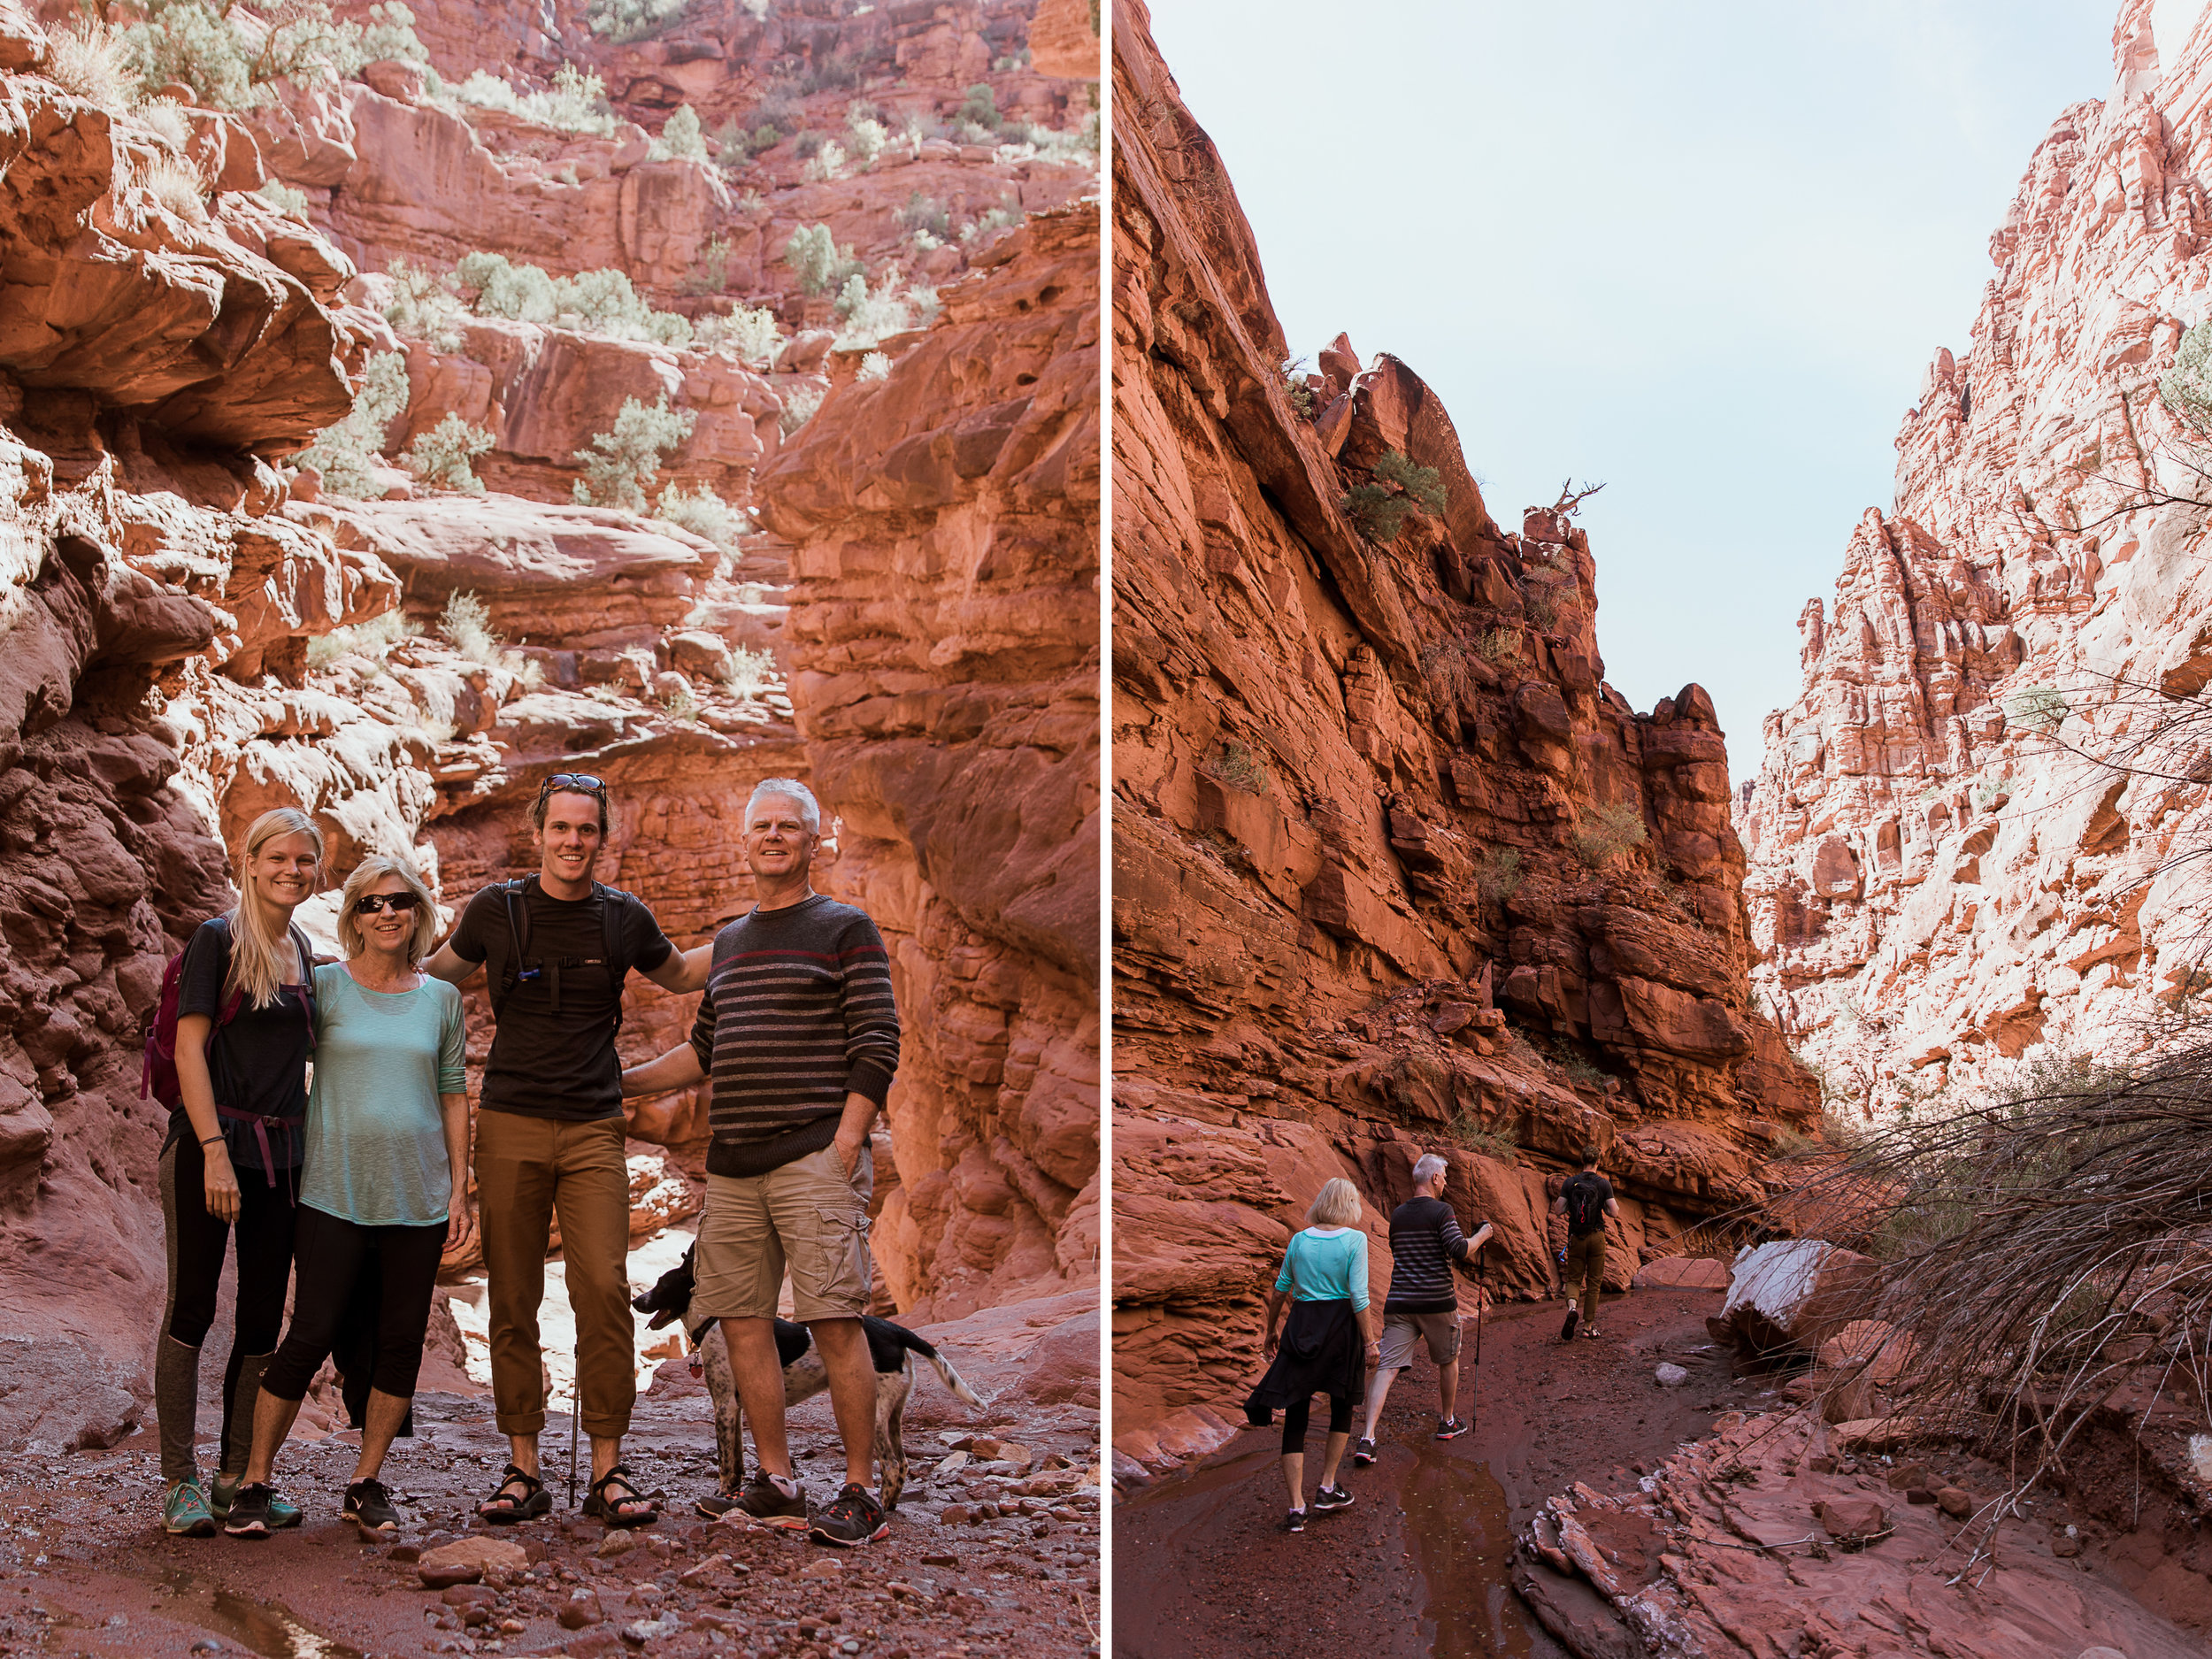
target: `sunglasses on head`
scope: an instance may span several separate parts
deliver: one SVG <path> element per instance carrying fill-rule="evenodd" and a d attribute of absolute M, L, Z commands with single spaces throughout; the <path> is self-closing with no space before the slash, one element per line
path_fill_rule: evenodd
<path fill-rule="evenodd" d="M 354 908 L 357 914 L 374 915 L 388 909 L 395 913 L 403 913 L 415 910 L 420 902 L 419 895 L 411 891 L 403 891 L 396 894 L 364 895 L 356 902 Z"/>
<path fill-rule="evenodd" d="M 550 775 L 542 781 L 539 794 L 541 800 L 557 791 L 585 793 L 599 796 L 607 788 L 603 780 L 590 774 L 561 772 Z"/>

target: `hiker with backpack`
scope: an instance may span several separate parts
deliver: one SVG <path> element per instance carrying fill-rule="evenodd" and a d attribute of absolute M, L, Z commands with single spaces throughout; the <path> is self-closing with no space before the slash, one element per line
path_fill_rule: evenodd
<path fill-rule="evenodd" d="M 461 993 L 415 967 L 438 933 L 437 907 L 426 885 L 408 860 L 378 854 L 364 860 L 345 882 L 335 926 L 346 960 L 315 968 L 316 1058 L 308 1109 L 297 1229 L 297 1287 L 291 1323 L 262 1378 L 254 1413 L 251 1450 L 224 1528 L 230 1536 L 265 1537 L 271 1527 L 273 1464 L 313 1378 L 349 1322 L 365 1315 L 366 1395 L 357 1463 L 342 1498 L 342 1517 L 369 1532 L 396 1532 L 400 1517 L 378 1475 L 414 1394 L 442 1255 L 466 1241 L 472 1229 L 466 1180 L 469 1125 Z"/>
<path fill-rule="evenodd" d="M 864 1325 L 874 1267 L 867 1248 L 867 1208 L 874 1177 L 868 1134 L 896 1071 L 902 1039 L 887 951 L 867 914 L 810 888 L 810 867 L 821 839 L 820 805 L 803 782 L 774 778 L 757 785 L 746 807 L 742 847 L 756 885 L 756 906 L 716 933 L 708 984 L 688 1041 L 622 1075 L 625 1093 L 652 1095 L 711 1078 L 706 1201 L 697 1235 L 691 1321 L 718 1320 L 744 1417 L 754 1431 L 755 1471 L 743 1489 L 701 1498 L 701 1513 L 807 1532 L 818 1541 L 853 1548 L 888 1535 L 887 1515 L 871 1489 L 879 1390 Z M 820 1354 L 844 1454 L 845 1481 L 838 1495 L 810 1518 L 785 1433 L 786 1385 L 772 1324 L 787 1266 L 795 1319 L 807 1326 Z"/>
<path fill-rule="evenodd" d="M 1595 1340 L 1601 1333 L 1594 1324 L 1605 1261 L 1605 1224 L 1607 1217 L 1619 1218 L 1619 1210 L 1610 1183 L 1596 1172 L 1601 1151 L 1594 1142 L 1583 1148 L 1580 1171 L 1566 1180 L 1552 1205 L 1551 1213 L 1566 1217 L 1569 1234 L 1560 1286 L 1570 1304 L 1560 1336 L 1563 1342 L 1573 1340 L 1579 1325 L 1582 1336 Z M 1581 1285 L 1578 1307 L 1575 1286 L 1578 1277 Z"/>
<path fill-rule="evenodd" d="M 1450 1205 L 1441 1198 L 1449 1167 L 1442 1156 L 1430 1152 L 1418 1157 L 1413 1166 L 1414 1195 L 1393 1211 L 1390 1221 L 1392 1275 L 1384 1309 L 1384 1328 L 1378 1366 L 1367 1386 L 1365 1421 L 1352 1454 L 1356 1466 L 1376 1462 L 1375 1429 L 1397 1372 L 1410 1368 L 1416 1340 L 1424 1341 L 1439 1373 L 1440 1411 L 1435 1439 L 1451 1440 L 1467 1432 L 1470 1425 L 1456 1417 L 1460 1324 L 1453 1269 L 1470 1261 L 1494 1234 L 1486 1219 L 1471 1237 L 1463 1235 Z"/>
<path fill-rule="evenodd" d="M 230 911 L 202 923 L 168 967 L 148 1037 L 141 1091 L 170 1109 L 170 1122 L 157 1170 L 167 1243 L 167 1294 L 155 1361 L 155 1396 L 165 1494 L 164 1526 L 172 1535 L 210 1536 L 227 1514 L 247 1465 L 256 1398 L 279 1337 L 293 1264 L 298 1176 L 314 1018 L 311 945 L 291 917 L 317 889 L 325 843 L 307 814 L 282 807 L 260 814 L 249 827 L 237 859 L 238 902 Z M 224 1375 L 222 1429 L 212 1485 L 203 1488 L 196 1452 L 201 1347 L 215 1318 L 225 1253 L 235 1248 L 235 1327 Z M 299 1510 L 281 1502 L 271 1506 L 268 1525 L 296 1525 Z"/>
<path fill-rule="evenodd" d="M 509 1438 L 511 1455 L 498 1487 L 477 1511 L 496 1525 L 544 1516 L 553 1502 L 539 1475 L 538 1443 L 547 1406 L 538 1320 L 552 1219 L 558 1212 L 568 1295 L 576 1319 L 581 1428 L 591 1437 L 593 1478 L 584 1512 L 618 1528 L 656 1521 L 658 1507 L 641 1494 L 619 1457 L 635 1396 L 634 1327 L 626 1277 L 630 1207 L 617 1048 L 624 982 L 633 968 L 670 992 L 695 991 L 703 984 L 708 948 L 679 954 L 641 899 L 592 879 L 611 823 L 607 784 L 592 774 L 559 772 L 543 780 L 529 814 L 540 871 L 480 891 L 425 971 L 456 986 L 485 970 L 495 1033 L 481 1079 L 474 1163 L 482 1247 L 488 1281 L 489 1339 L 497 1428 Z"/>
<path fill-rule="evenodd" d="M 1271 1363 L 1245 1404 L 1248 1423 L 1266 1427 L 1276 1408 L 1284 1409 L 1280 1464 L 1291 1502 L 1283 1530 L 1304 1531 L 1303 1450 L 1312 1394 L 1325 1394 L 1331 1401 L 1331 1415 L 1322 1481 L 1313 1502 L 1317 1511 L 1349 1507 L 1355 1498 L 1336 1479 L 1349 1439 L 1354 1409 L 1363 1393 L 1369 1355 L 1363 1328 L 1370 1304 L 1367 1237 L 1360 1226 L 1362 1205 L 1356 1187 L 1341 1176 L 1325 1182 L 1306 1214 L 1309 1225 L 1290 1239 L 1279 1273 L 1268 1296 L 1264 1348 Z M 1290 1312 L 1279 1340 L 1277 1325 L 1286 1302 Z"/>

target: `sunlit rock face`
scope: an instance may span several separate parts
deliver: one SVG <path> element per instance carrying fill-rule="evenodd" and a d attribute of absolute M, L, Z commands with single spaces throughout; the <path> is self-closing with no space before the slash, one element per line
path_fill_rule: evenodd
<path fill-rule="evenodd" d="M 2138 1053 L 2189 1011 L 2201 979 L 2204 886 L 2193 858 L 2208 829 L 2198 706 L 2212 668 L 2201 508 L 2204 443 L 2176 421 L 2157 392 L 2185 327 L 2205 319 L 2212 230 L 2198 175 L 2212 141 L 2196 113 L 2212 84 L 2212 33 L 2154 39 L 2152 21 L 2193 27 L 2193 8 L 2128 4 L 2117 20 L 2110 95 L 2065 110 L 2039 144 L 1990 250 L 1995 269 L 1962 354 L 1938 350 L 1900 432 L 1895 503 L 1851 532 L 1832 600 L 1809 602 L 1801 620 L 1805 685 L 1796 703 L 1768 718 L 1761 772 L 1740 793 L 1734 818 L 1747 849 L 1757 997 L 1847 1108 L 1882 1112 L 2011 1079 L 2039 1062 Z"/>
<path fill-rule="evenodd" d="M 1748 995 L 1742 849 L 1731 826 L 1726 749 L 1708 695 L 1694 685 L 1641 715 L 1605 683 L 1594 634 L 1597 565 L 1566 507 L 1531 510 L 1512 530 L 1491 518 L 1437 392 L 1394 357 L 1365 360 L 1340 335 L 1312 373 L 1290 376 L 1253 238 L 1213 145 L 1182 104 L 1139 4 L 1116 9 L 1114 664 L 1115 1355 L 1118 1448 L 1154 1465 L 1218 1444 L 1260 1358 L 1259 1305 L 1287 1236 L 1325 1179 L 1350 1175 L 1365 1193 L 1378 1293 L 1389 1273 L 1384 1222 L 1423 1149 L 1446 1152 L 1453 1202 L 1498 1228 L 1487 1270 L 1494 1292 L 1533 1295 L 1548 1284 L 1548 1186 L 1594 1140 L 1623 1199 L 1608 1281 L 1620 1284 L 1701 1214 L 1760 1194 L 1775 1132 L 1809 1120 L 1817 1095 Z M 1436 474 L 1441 509 L 1412 513 L 1387 542 L 1362 532 L 1345 503 L 1394 451 Z"/>

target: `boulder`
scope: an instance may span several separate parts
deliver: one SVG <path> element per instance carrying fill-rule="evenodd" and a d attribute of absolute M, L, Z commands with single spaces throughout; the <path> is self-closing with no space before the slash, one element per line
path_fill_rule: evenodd
<path fill-rule="evenodd" d="M 415 1565 L 423 1585 L 434 1589 L 479 1583 L 488 1571 L 497 1570 L 519 1573 L 529 1564 L 526 1552 L 520 1543 L 478 1535 L 465 1537 L 424 1551 Z"/>
<path fill-rule="evenodd" d="M 1746 1248 L 1732 1263 L 1727 1298 L 1719 1314 L 1705 1321 L 1712 1338 L 1748 1356 L 1763 1357 L 1786 1353 L 1814 1355 L 1823 1342 L 1851 1324 L 1851 1312 L 1870 1281 L 1872 1263 L 1861 1256 L 1817 1240 L 1792 1240 Z"/>

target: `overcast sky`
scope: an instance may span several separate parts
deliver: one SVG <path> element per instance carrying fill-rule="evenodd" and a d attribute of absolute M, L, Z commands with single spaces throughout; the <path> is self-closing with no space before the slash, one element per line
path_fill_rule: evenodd
<path fill-rule="evenodd" d="M 1785 4 L 1526 0 L 1154 0 L 1154 33 L 1192 111 L 1220 147 L 1262 252 L 1271 296 L 1295 351 L 1311 355 L 1342 328 L 1363 357 L 1392 350 L 1440 391 L 1493 514 L 1510 528 L 1571 475 L 1608 484 L 1583 510 L 1598 567 L 1598 631 L 1609 679 L 1641 710 L 1694 679 L 1716 697 L 1739 781 L 1756 770 L 1763 716 L 1798 693 L 1797 617 L 1808 597 L 1831 598 L 1846 539 L 1863 510 L 1892 503 L 1895 433 L 1937 347 L 1962 351 L 1992 267 L 1986 251 L 2035 145 L 2068 103 L 2107 93 L 2116 0 L 1804 0 Z M 2161 0 L 2162 17 L 2197 0 Z"/>

